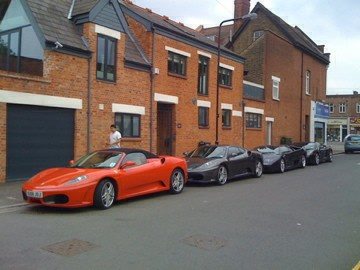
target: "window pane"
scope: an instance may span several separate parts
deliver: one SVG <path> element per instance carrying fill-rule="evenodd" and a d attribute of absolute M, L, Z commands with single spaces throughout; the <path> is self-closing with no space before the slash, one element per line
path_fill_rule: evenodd
<path fill-rule="evenodd" d="M 168 72 L 177 74 L 185 76 L 186 74 L 186 57 L 181 55 L 176 54 L 171 52 L 169 52 L 168 55 Z"/>
<path fill-rule="evenodd" d="M 123 115 L 123 129 L 122 136 L 127 137 L 131 137 L 132 128 L 131 127 L 131 116 L 129 115 Z"/>
<path fill-rule="evenodd" d="M 20 71 L 23 73 L 34 74 L 32 75 L 43 76 L 43 65 L 44 51 L 34 31 L 32 26 L 22 28 L 21 52 L 20 67 Z"/>
<path fill-rule="evenodd" d="M 7 61 L 8 49 L 8 35 L 2 35 L 4 36 L 0 36 L 0 69 L 7 70 L 7 65 L 8 59 Z"/>
<path fill-rule="evenodd" d="M 200 57 L 199 59 L 198 74 L 198 93 L 203 94 L 208 94 L 208 84 L 207 86 L 208 79 L 208 58 L 204 57 Z"/>
<path fill-rule="evenodd" d="M 30 23 L 22 6 L 20 2 L 20 0 L 12 0 L 9 7 L 8 8 L 4 17 L 0 24 L 0 32 L 17 28 L 22 26 L 29 25 Z"/>
<path fill-rule="evenodd" d="M 108 40 L 107 55 L 107 69 L 106 71 L 107 75 L 107 79 L 113 81 L 115 80 L 115 64 L 116 54 L 115 56 L 116 43 L 112 40 Z"/>
<path fill-rule="evenodd" d="M 18 70 L 18 65 L 19 47 L 19 32 L 14 32 L 10 34 L 10 42 L 9 61 L 9 71 L 17 72 Z"/>
<path fill-rule="evenodd" d="M 104 79 L 105 63 L 105 40 L 104 38 L 99 36 L 98 38 L 97 59 L 97 78 Z"/>
<path fill-rule="evenodd" d="M 140 137 L 140 117 L 138 116 L 133 116 L 133 134 L 132 132 L 133 137 Z"/>

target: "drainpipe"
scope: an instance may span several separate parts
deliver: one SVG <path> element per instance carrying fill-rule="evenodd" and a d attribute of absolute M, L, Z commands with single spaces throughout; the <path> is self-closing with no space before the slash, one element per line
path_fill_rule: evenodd
<path fill-rule="evenodd" d="M 88 59 L 88 79 L 87 86 L 88 84 L 87 95 L 87 152 L 88 154 L 91 150 L 91 131 L 90 133 L 91 125 L 91 104 L 92 94 L 91 75 L 91 68 L 92 54 L 91 54 Z"/>
<path fill-rule="evenodd" d="M 155 51 L 155 44 L 156 46 L 155 37 L 155 30 L 153 26 L 152 28 L 152 53 L 150 77 L 151 84 L 150 89 L 150 121 L 149 125 L 150 129 L 150 139 L 149 137 L 150 143 L 150 152 L 153 152 L 153 118 L 152 120 L 153 114 L 153 100 L 155 84 L 155 76 L 154 71 L 155 65 L 154 67 Z"/>
<path fill-rule="evenodd" d="M 303 114 L 302 116 L 303 110 L 303 79 L 304 71 L 303 73 L 304 67 L 304 55 L 302 52 L 301 67 L 301 81 L 300 98 L 300 141 L 302 141 L 303 135 L 302 137 L 303 123 Z M 310 124 L 309 127 L 307 128 L 310 128 Z"/>
<path fill-rule="evenodd" d="M 72 3 L 67 17 L 69 20 L 72 19 L 72 13 L 74 8 L 75 2 L 77 0 L 72 0 Z"/>

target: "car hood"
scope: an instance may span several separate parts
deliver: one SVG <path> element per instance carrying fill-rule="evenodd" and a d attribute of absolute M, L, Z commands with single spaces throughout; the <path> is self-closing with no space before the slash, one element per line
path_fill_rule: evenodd
<path fill-rule="evenodd" d="M 267 154 L 263 154 L 263 164 L 266 165 L 270 165 L 278 161 L 279 159 L 280 161 L 281 155 L 274 154 L 272 153 L 265 153 Z"/>
<path fill-rule="evenodd" d="M 88 178 L 83 181 L 88 181 L 92 179 L 96 178 L 96 175 L 105 174 L 98 169 L 71 168 L 53 168 L 42 171 L 34 176 L 24 183 L 24 188 L 28 187 L 47 188 L 54 188 L 60 186 L 64 184 L 70 180 L 77 178 L 77 177 L 86 175 Z"/>
<path fill-rule="evenodd" d="M 186 158 L 187 166 L 188 166 L 188 170 L 196 169 L 206 164 L 207 164 L 207 167 L 217 166 L 220 162 L 224 160 L 224 158 L 209 158 L 193 157 L 189 157 L 191 158 Z"/>

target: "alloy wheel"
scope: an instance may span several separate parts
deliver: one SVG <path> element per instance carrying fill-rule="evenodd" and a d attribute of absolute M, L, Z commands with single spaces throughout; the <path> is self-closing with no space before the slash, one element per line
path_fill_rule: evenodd
<path fill-rule="evenodd" d="M 174 193 L 179 193 L 183 190 L 185 182 L 184 178 L 184 174 L 179 170 L 175 170 L 172 175 L 171 180 L 171 191 Z"/>
<path fill-rule="evenodd" d="M 101 197 L 102 203 L 105 208 L 108 208 L 113 204 L 115 196 L 115 190 L 113 184 L 109 181 L 107 181 L 103 186 L 101 192 Z"/>
<path fill-rule="evenodd" d="M 255 176 L 257 177 L 261 177 L 261 176 L 263 172 L 263 166 L 261 162 L 259 161 L 257 161 L 255 171 Z"/>
<path fill-rule="evenodd" d="M 222 165 L 219 167 L 218 174 L 218 184 L 223 185 L 227 182 L 228 177 L 228 173 L 226 167 Z"/>
<path fill-rule="evenodd" d="M 280 162 L 280 172 L 283 173 L 285 172 L 285 163 L 284 159 L 281 159 Z"/>

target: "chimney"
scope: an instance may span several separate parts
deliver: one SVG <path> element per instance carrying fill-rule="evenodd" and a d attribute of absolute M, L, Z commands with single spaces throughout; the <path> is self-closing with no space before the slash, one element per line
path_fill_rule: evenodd
<path fill-rule="evenodd" d="M 353 91 L 353 95 L 358 95 L 359 94 L 358 91 Z"/>
<path fill-rule="evenodd" d="M 234 18 L 239 18 L 249 13 L 250 11 L 250 0 L 235 0 L 234 3 Z M 242 20 L 238 20 L 234 22 L 234 32 L 241 26 L 242 22 Z"/>

